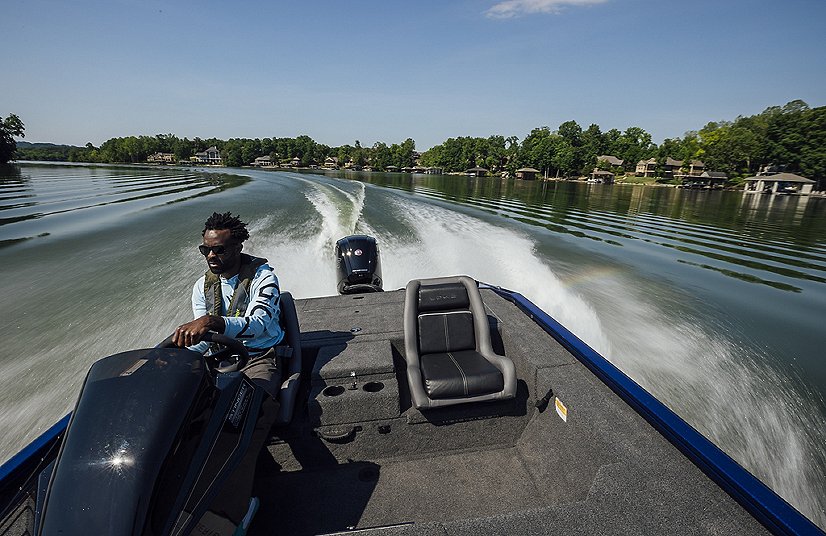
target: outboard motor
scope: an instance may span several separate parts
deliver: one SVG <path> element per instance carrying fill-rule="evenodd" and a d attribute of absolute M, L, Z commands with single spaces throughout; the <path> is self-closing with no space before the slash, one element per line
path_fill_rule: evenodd
<path fill-rule="evenodd" d="M 382 285 L 380 259 L 377 242 L 374 238 L 366 235 L 351 235 L 338 240 L 335 247 L 338 281 L 337 287 L 339 294 L 356 294 L 382 291 Z"/>

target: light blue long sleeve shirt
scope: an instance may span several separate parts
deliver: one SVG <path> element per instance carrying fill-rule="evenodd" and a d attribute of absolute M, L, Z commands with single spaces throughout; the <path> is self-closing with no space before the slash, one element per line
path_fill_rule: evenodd
<path fill-rule="evenodd" d="M 263 264 L 256 272 L 249 289 L 250 301 L 243 316 L 222 316 L 225 323 L 224 335 L 239 339 L 244 345 L 253 350 L 262 350 L 277 345 L 283 338 L 284 332 L 279 320 L 280 309 L 279 305 L 280 295 L 277 278 L 269 264 Z M 203 276 L 193 285 L 192 296 L 192 309 L 195 319 L 207 314 L 204 293 L 205 276 Z M 235 287 L 238 283 L 238 275 L 226 279 L 220 275 L 223 314 L 228 309 Z M 206 350 L 206 343 L 201 343 L 191 348 L 202 351 Z"/>

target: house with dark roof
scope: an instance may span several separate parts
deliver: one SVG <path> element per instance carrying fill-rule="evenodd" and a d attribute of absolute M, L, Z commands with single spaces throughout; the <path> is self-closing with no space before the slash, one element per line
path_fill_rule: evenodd
<path fill-rule="evenodd" d="M 614 173 L 596 168 L 591 172 L 588 182 L 596 183 L 609 184 L 613 184 L 615 177 Z"/>
<path fill-rule="evenodd" d="M 681 178 L 682 183 L 678 187 L 694 189 L 718 189 L 723 187 L 728 180 L 727 174 L 722 172 L 709 172 L 705 171 L 699 175 L 682 175 Z"/>
<path fill-rule="evenodd" d="M 688 174 L 691 175 L 701 176 L 705 171 L 704 162 L 697 160 L 692 160 L 689 165 Z"/>
<path fill-rule="evenodd" d="M 674 159 L 668 156 L 663 166 L 663 176 L 668 178 L 672 178 L 675 176 L 675 172 L 679 172 L 683 165 L 683 161 Z"/>
<path fill-rule="evenodd" d="M 176 161 L 174 153 L 169 153 L 157 152 L 147 157 L 147 162 L 157 164 L 175 164 Z"/>
<path fill-rule="evenodd" d="M 651 158 L 647 160 L 640 160 L 636 165 L 636 169 L 635 173 L 637 176 L 650 177 L 654 177 L 656 173 L 657 159 Z"/>
<path fill-rule="evenodd" d="M 251 164 L 252 166 L 263 167 L 272 167 L 276 164 L 269 155 L 265 156 L 257 157 Z"/>
<path fill-rule="evenodd" d="M 621 167 L 625 161 L 623 160 L 611 155 L 601 155 L 597 157 L 597 166 L 600 162 L 604 162 L 612 166 Z"/>
<path fill-rule="evenodd" d="M 203 165 L 212 165 L 221 166 L 223 163 L 220 153 L 216 146 L 212 146 L 205 150 L 206 151 L 196 153 L 193 158 L 196 163 Z"/>
<path fill-rule="evenodd" d="M 541 172 L 535 168 L 524 167 L 526 168 L 521 168 L 516 171 L 516 178 L 526 180 L 535 180 L 537 174 Z"/>

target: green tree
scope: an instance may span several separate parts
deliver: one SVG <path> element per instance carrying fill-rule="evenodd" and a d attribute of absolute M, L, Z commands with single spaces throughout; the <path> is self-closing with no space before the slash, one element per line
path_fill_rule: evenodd
<path fill-rule="evenodd" d="M 0 117 L 0 164 L 4 164 L 14 159 L 16 155 L 17 145 L 13 137 L 25 137 L 24 132 L 25 126 L 16 114 L 11 114 L 4 120 Z"/>
<path fill-rule="evenodd" d="M 392 155 L 393 165 L 402 168 L 412 167 L 414 163 L 413 153 L 415 150 L 415 141 L 408 137 L 405 141 L 400 144 L 392 144 L 390 148 Z"/>
<path fill-rule="evenodd" d="M 598 164 L 595 158 L 606 153 L 607 146 L 603 135 L 599 126 L 595 124 L 591 124 L 586 130 L 582 132 L 582 138 L 581 155 L 583 166 L 582 173 L 587 173 Z"/>
<path fill-rule="evenodd" d="M 381 142 L 376 142 L 372 148 L 372 167 L 376 170 L 382 171 L 392 164 L 392 153 L 385 143 Z"/>
<path fill-rule="evenodd" d="M 637 127 L 630 127 L 615 138 L 610 141 L 609 148 L 610 154 L 624 160 L 629 169 L 633 169 L 637 162 L 641 160 L 650 158 L 655 155 L 657 148 L 652 142 L 651 135 L 641 128 Z"/>

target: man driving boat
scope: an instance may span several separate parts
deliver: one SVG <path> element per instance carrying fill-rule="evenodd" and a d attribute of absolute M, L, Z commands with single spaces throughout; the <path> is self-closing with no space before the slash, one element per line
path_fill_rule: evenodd
<path fill-rule="evenodd" d="M 192 308 L 195 319 L 178 327 L 175 331 L 173 341 L 176 345 L 205 351 L 207 343 L 201 340 L 206 332 L 213 331 L 241 340 L 249 351 L 249 361 L 242 372 L 269 395 L 265 397 L 249 450 L 239 466 L 223 487 L 226 492 L 220 494 L 201 521 L 201 525 L 220 534 L 244 534 L 258 506 L 257 498 L 250 499 L 257 456 L 277 415 L 278 403 L 276 399 L 281 381 L 280 352 L 276 347 L 284 337 L 284 331 L 279 321 L 279 301 L 280 293 L 277 278 L 266 260 L 242 253 L 243 243 L 249 236 L 246 226 L 240 219 L 229 212 L 215 213 L 206 220 L 202 233 L 203 241 L 199 248 L 207 263 L 209 269 L 194 285 L 192 291 Z"/>

